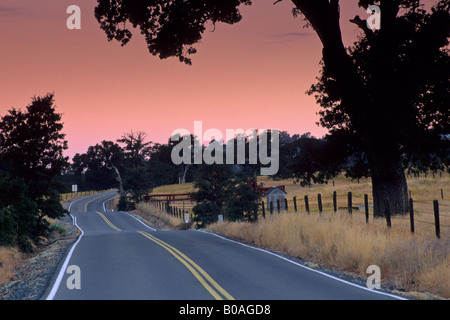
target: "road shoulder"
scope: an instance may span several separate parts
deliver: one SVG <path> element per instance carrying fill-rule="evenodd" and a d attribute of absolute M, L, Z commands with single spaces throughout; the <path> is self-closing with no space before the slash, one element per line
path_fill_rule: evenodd
<path fill-rule="evenodd" d="M 78 229 L 72 223 L 72 219 L 68 214 L 61 219 L 55 220 L 55 224 L 64 229 L 65 233 L 61 235 L 57 233 L 53 238 L 36 248 L 34 253 L 30 254 L 24 262 L 18 265 L 14 271 L 14 280 L 0 288 L 0 300 L 37 300 L 42 298 L 46 291 L 54 275 L 58 269 L 60 263 L 66 255 L 69 250 L 78 237 Z"/>

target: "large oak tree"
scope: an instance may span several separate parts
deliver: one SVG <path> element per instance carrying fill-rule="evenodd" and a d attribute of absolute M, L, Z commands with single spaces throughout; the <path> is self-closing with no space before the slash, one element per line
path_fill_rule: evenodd
<path fill-rule="evenodd" d="M 351 141 L 359 141 L 357 146 L 366 158 L 373 183 L 375 215 L 383 215 L 388 208 L 393 213 L 404 213 L 408 211 L 407 186 L 404 170 L 409 163 L 405 160 L 416 159 L 422 152 L 420 143 L 442 146 L 449 141 L 443 138 L 448 132 L 449 71 L 448 64 L 448 39 L 450 31 L 449 0 L 435 1 L 434 9 L 427 13 L 421 6 L 424 1 L 412 0 L 359 0 L 358 5 L 365 8 L 374 4 L 381 8 L 381 30 L 373 32 L 359 16 L 351 20 L 363 31 L 359 41 L 350 49 L 344 46 L 340 24 L 340 0 L 291 0 L 296 14 L 301 13 L 316 32 L 322 44 L 323 72 L 319 84 L 311 90 L 317 94 L 319 102 L 326 109 L 322 113 L 321 124 L 342 136 L 352 136 Z M 239 22 L 242 18 L 238 9 L 240 5 L 252 5 L 250 0 L 170 0 L 99 0 L 94 14 L 110 41 L 114 39 L 125 45 L 132 38 L 132 31 L 128 28 L 127 23 L 139 28 L 146 40 L 150 53 L 161 58 L 176 57 L 182 62 L 191 64 L 190 56 L 196 52 L 195 45 L 202 37 L 208 23 L 224 22 L 230 24 Z M 428 158 L 420 162 L 427 165 Z"/>

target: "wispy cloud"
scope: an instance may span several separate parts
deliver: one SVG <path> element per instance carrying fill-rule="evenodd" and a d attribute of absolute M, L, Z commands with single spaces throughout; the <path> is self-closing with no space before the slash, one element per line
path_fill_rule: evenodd
<path fill-rule="evenodd" d="M 23 7 L 9 7 L 0 5 L 0 15 L 3 16 L 14 16 L 14 17 L 26 15 L 27 14 L 27 10 Z"/>
<path fill-rule="evenodd" d="M 270 35 L 266 36 L 269 38 L 284 39 L 291 39 L 295 38 L 311 36 L 312 34 L 308 32 L 290 32 L 288 33 L 282 33 Z"/>
<path fill-rule="evenodd" d="M 276 44 L 293 42 L 298 40 L 302 38 L 310 37 L 313 33 L 305 32 L 290 32 L 286 33 L 281 33 L 266 35 L 265 38 L 269 40 L 264 42 L 265 45 Z"/>

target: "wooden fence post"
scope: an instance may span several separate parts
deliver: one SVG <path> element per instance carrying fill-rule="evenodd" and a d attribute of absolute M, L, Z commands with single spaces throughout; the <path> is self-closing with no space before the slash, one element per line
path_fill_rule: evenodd
<path fill-rule="evenodd" d="M 351 214 L 352 214 L 352 192 L 348 192 L 348 213 Z"/>
<path fill-rule="evenodd" d="M 265 204 L 263 200 L 262 202 L 262 213 L 264 219 L 265 217 Z"/>
<path fill-rule="evenodd" d="M 410 205 L 409 203 L 410 207 L 410 227 L 411 233 L 413 233 L 415 232 L 414 221 L 414 211 L 413 202 L 413 198 L 410 198 Z"/>
<path fill-rule="evenodd" d="M 318 197 L 318 207 L 320 215 L 322 212 L 322 208 L 323 210 L 322 205 L 322 200 L 320 192 L 317 197 Z"/>
<path fill-rule="evenodd" d="M 284 199 L 285 207 L 285 211 L 288 212 L 288 202 L 287 198 Z"/>
<path fill-rule="evenodd" d="M 297 200 L 296 196 L 293 197 L 294 209 L 296 213 L 297 211 L 297 204 L 296 200 Z"/>
<path fill-rule="evenodd" d="M 434 200 L 433 203 L 434 210 L 435 222 L 436 237 L 439 238 L 440 238 L 440 230 L 439 213 L 439 204 L 438 200 Z"/>
<path fill-rule="evenodd" d="M 270 207 L 269 209 L 270 211 L 271 216 L 273 213 L 273 201 L 270 201 L 269 207 Z"/>
<path fill-rule="evenodd" d="M 277 212 L 280 213 L 280 199 L 277 199 Z"/>
<path fill-rule="evenodd" d="M 336 191 L 333 191 L 333 207 L 335 214 L 337 211 L 337 195 Z"/>
<path fill-rule="evenodd" d="M 364 201 L 365 211 L 366 223 L 369 223 L 369 212 L 368 195 L 366 194 L 364 194 Z"/>
<path fill-rule="evenodd" d="M 305 207 L 308 214 L 310 213 L 310 211 L 308 197 L 306 194 L 304 197 L 305 203 Z"/>

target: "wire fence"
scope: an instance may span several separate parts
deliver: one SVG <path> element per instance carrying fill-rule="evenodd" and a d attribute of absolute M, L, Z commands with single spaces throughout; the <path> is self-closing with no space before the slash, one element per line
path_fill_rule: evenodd
<path fill-rule="evenodd" d="M 426 200 L 414 201 L 411 197 L 409 200 L 409 214 L 399 215 L 391 215 L 390 212 L 385 212 L 385 217 L 374 217 L 373 200 L 371 196 L 367 194 L 361 194 L 349 192 L 345 194 L 338 194 L 334 192 L 331 194 L 317 194 L 316 196 L 306 195 L 303 197 L 298 197 L 286 198 L 271 202 L 261 201 L 258 212 L 258 219 L 264 218 L 268 215 L 290 212 L 290 213 L 307 214 L 348 214 L 364 218 L 367 224 L 374 222 L 378 223 L 384 219 L 387 227 L 408 230 L 412 233 L 417 233 L 429 235 L 434 234 L 438 238 L 450 236 L 450 201 L 440 200 Z M 193 200 L 178 200 L 170 201 L 162 199 L 152 199 L 150 202 L 156 207 L 166 212 L 171 215 L 185 220 L 187 214 L 191 220 L 194 216 L 192 209 L 196 204 Z"/>
<path fill-rule="evenodd" d="M 367 224 L 375 220 L 379 221 L 385 218 L 387 227 L 391 228 L 395 225 L 400 228 L 408 228 L 411 233 L 418 233 L 427 234 L 434 233 L 437 238 L 446 237 L 450 237 L 450 201 L 441 200 L 415 201 L 411 198 L 409 200 L 409 213 L 402 215 L 391 215 L 388 205 L 384 217 L 374 217 L 373 200 L 368 194 L 355 194 L 351 192 L 339 195 L 335 193 L 326 196 L 319 194 L 315 197 L 305 195 L 301 200 L 296 197 L 287 200 L 287 198 L 270 203 L 262 203 L 260 213 L 263 217 L 268 214 L 275 214 L 283 212 L 295 212 L 311 214 L 328 214 L 345 213 L 364 216 L 365 220 Z"/>

